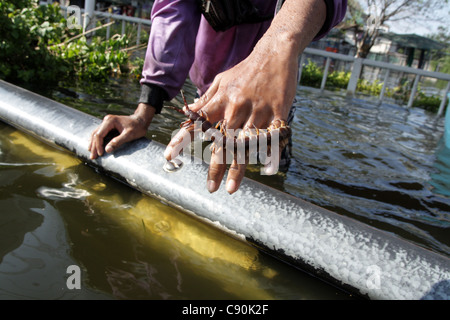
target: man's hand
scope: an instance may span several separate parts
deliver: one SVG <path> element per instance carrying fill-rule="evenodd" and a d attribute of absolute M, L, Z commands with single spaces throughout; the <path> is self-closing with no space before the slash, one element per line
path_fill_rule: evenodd
<path fill-rule="evenodd" d="M 88 148 L 91 153 L 90 158 L 93 159 L 103 155 L 105 151 L 111 153 L 125 143 L 145 136 L 145 135 L 153 117 L 155 112 L 154 108 L 148 105 L 140 103 L 134 114 L 129 116 L 107 115 L 103 120 L 100 126 L 93 131 Z M 115 137 L 104 147 L 105 138 L 108 134 L 115 130 L 119 131 L 119 135 Z"/>
<path fill-rule="evenodd" d="M 286 119 L 296 93 L 298 69 L 298 56 L 316 35 L 325 21 L 326 7 L 323 0 L 309 0 L 303 1 L 287 0 L 274 19 L 269 29 L 257 44 L 251 54 L 239 64 L 217 76 L 208 90 L 197 102 L 190 106 L 192 111 L 202 111 L 207 114 L 210 122 L 225 121 L 227 129 L 252 128 L 266 129 L 274 119 Z M 210 192 L 215 192 L 219 187 L 226 170 L 227 165 L 222 157 L 213 153 L 210 164 L 207 180 L 207 187 Z M 246 164 L 239 164 L 235 159 L 230 165 L 227 177 L 226 190 L 231 194 L 237 191 L 245 173 Z M 184 136 L 189 133 L 181 131 L 170 142 L 165 152 L 166 159 L 170 160 L 177 156 Z"/>

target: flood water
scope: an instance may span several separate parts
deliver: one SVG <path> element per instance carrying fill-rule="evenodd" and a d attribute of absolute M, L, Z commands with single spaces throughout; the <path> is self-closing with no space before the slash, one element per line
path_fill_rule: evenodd
<path fill-rule="evenodd" d="M 100 174 L 71 155 L 55 149 L 0 122 L 0 299 L 252 299 L 348 299 L 352 297 L 325 283 L 258 251 L 254 248 L 154 199 L 148 197 L 113 179 Z M 80 267 L 80 289 L 72 288 L 70 265 Z"/>
<path fill-rule="evenodd" d="M 95 171 L 70 155 L 54 149 L 26 136 L 0 122 L 0 183 L 1 191 L 0 238 L 0 299 L 17 298 L 61 299 L 72 298 L 169 299 L 348 299 L 352 297 L 208 226 Z M 373 101 L 368 98 L 350 99 L 338 94 L 313 92 L 299 89 L 296 101 L 296 111 L 293 125 L 293 157 L 288 172 L 269 177 L 260 175 L 250 166 L 247 176 L 300 198 L 392 233 L 445 256 L 450 256 L 450 152 L 442 141 L 444 120 L 423 110 Z M 112 85 L 84 86 L 66 86 L 43 93 L 48 97 L 99 117 L 109 113 L 129 114 L 134 111 L 140 90 L 139 83 L 117 79 Z M 183 116 L 167 107 L 153 122 L 147 137 L 163 143 L 168 143 L 173 130 L 178 128 Z M 81 290 L 69 290 L 66 285 L 68 265 L 80 265 L 82 277 Z M 188 82 L 185 86 L 188 99 L 193 100 L 195 90 Z M 170 104 L 181 105 L 179 97 Z"/>

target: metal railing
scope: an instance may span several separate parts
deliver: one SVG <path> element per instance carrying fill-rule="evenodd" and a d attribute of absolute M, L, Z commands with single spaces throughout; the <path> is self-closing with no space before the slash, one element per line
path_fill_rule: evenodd
<path fill-rule="evenodd" d="M 124 36 L 126 28 L 126 23 L 131 23 L 137 25 L 137 31 L 136 46 L 140 44 L 142 26 L 151 26 L 151 20 L 128 16 L 124 14 L 122 15 L 107 12 L 97 11 L 93 11 L 94 18 L 100 17 L 106 20 L 105 26 L 106 28 L 106 39 L 110 39 L 111 28 L 112 22 L 117 21 L 121 21 L 122 25 L 121 26 L 121 35 Z M 81 17 L 82 21 L 80 21 L 80 25 L 83 26 L 85 17 L 85 9 L 80 9 L 81 13 L 83 13 Z M 59 6 L 64 13 L 66 19 L 67 17 L 67 10 L 71 7 L 63 6 Z"/>
<path fill-rule="evenodd" d="M 414 75 L 414 81 L 409 98 L 407 106 L 410 107 L 413 105 L 414 99 L 418 89 L 419 82 L 422 77 L 435 78 L 433 79 L 448 81 L 446 88 L 443 93 L 441 103 L 438 112 L 439 116 L 443 114 L 444 108 L 446 103 L 447 95 L 450 90 L 450 74 L 429 71 L 408 67 L 367 59 L 356 58 L 351 56 L 310 48 L 306 48 L 300 59 L 300 76 L 306 60 L 306 55 L 320 56 L 326 59 L 323 75 L 320 88 L 321 90 L 325 89 L 326 82 L 328 75 L 330 65 L 332 60 L 337 60 L 352 63 L 351 74 L 346 90 L 347 95 L 355 95 L 357 87 L 358 81 L 360 77 L 363 66 L 367 66 L 384 69 L 386 70 L 383 81 L 383 85 L 380 93 L 379 100 L 382 101 L 385 95 L 389 77 L 393 71 Z"/>
<path fill-rule="evenodd" d="M 137 32 L 136 45 L 140 45 L 140 39 L 142 27 L 144 25 L 151 26 L 151 22 L 149 19 L 145 19 L 127 16 L 128 15 L 121 15 L 105 12 L 95 11 L 95 15 L 101 17 L 106 18 L 106 23 L 110 23 L 113 20 L 121 21 L 122 23 L 121 31 L 121 35 L 125 35 L 126 23 L 132 23 L 137 25 Z M 106 31 L 106 38 L 109 39 L 110 35 L 110 24 Z"/>

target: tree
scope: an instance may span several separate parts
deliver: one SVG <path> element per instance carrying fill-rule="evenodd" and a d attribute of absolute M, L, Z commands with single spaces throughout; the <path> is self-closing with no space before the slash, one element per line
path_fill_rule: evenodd
<path fill-rule="evenodd" d="M 367 18 L 367 14 L 365 13 L 358 0 L 347 0 L 347 11 L 346 16 L 344 20 L 338 27 L 341 31 L 347 31 L 351 30 L 353 34 L 354 38 L 355 45 L 358 41 L 358 35 L 362 32 L 365 22 L 364 22 Z"/>
<path fill-rule="evenodd" d="M 364 26 L 361 29 L 356 41 L 357 51 L 356 56 L 362 58 L 366 58 L 375 41 L 379 34 L 381 28 L 389 22 L 394 22 L 402 20 L 405 21 L 417 22 L 421 20 L 428 21 L 432 20 L 437 21 L 434 16 L 437 11 L 443 9 L 448 0 L 361 0 L 362 6 L 367 14 Z"/>
<path fill-rule="evenodd" d="M 440 26 L 437 33 L 428 36 L 432 39 L 438 41 L 446 46 L 445 50 L 440 50 L 433 52 L 433 63 L 435 71 L 446 73 L 450 73 L 450 32 L 444 27 Z"/>

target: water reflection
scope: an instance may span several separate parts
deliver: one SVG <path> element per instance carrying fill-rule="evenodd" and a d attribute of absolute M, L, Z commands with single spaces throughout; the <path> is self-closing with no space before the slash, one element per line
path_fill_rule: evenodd
<path fill-rule="evenodd" d="M 12 164 L 35 164 L 20 166 L 20 174 L 14 174 L 19 167 L 7 164 L 0 170 L 3 199 L 13 199 L 8 206 L 3 207 L 16 219 L 33 216 L 39 218 L 28 221 L 32 226 L 24 227 L 16 233 L 12 230 L 1 234 L 22 237 L 13 247 L 6 247 L 6 242 L 1 242 L 4 258 L 0 265 L 0 298 L 55 299 L 106 299 L 110 298 L 129 299 L 344 299 L 352 298 L 341 291 L 265 255 L 254 248 L 214 229 L 193 217 L 184 214 L 106 177 L 97 174 L 78 160 L 28 137 L 13 129 L 0 123 L 1 162 Z M 74 264 L 80 266 L 82 271 L 82 290 L 69 290 L 66 285 L 67 267 Z"/>
<path fill-rule="evenodd" d="M 28 208 L 42 207 L 42 203 L 37 199 L 28 193 L 23 187 L 26 176 L 26 171 L 22 168 L 27 167 L 33 170 L 41 168 L 48 164 L 41 162 L 34 162 L 26 163 L 19 161 L 15 162 L 14 153 L 16 139 L 11 135 L 11 130 L 1 130 L 0 134 L 5 137 L 9 136 L 9 139 L 2 139 L 0 146 L 0 209 L 0 264 L 4 256 L 18 247 L 22 244 L 26 233 L 33 231 L 41 225 L 44 217 L 40 214 L 29 210 Z M 11 194 L 9 190 L 15 190 Z"/>
<path fill-rule="evenodd" d="M 2 186 L 0 190 L 2 197 L 0 200 L 0 206 L 1 210 L 0 217 L 0 262 L 1 264 L 5 255 L 19 247 L 23 242 L 25 234 L 34 230 L 40 226 L 43 221 L 43 217 L 41 214 L 28 210 L 29 207 L 35 207 L 42 204 L 35 199 L 18 195 L 13 195 L 6 198 L 7 193 L 4 191 Z"/>

